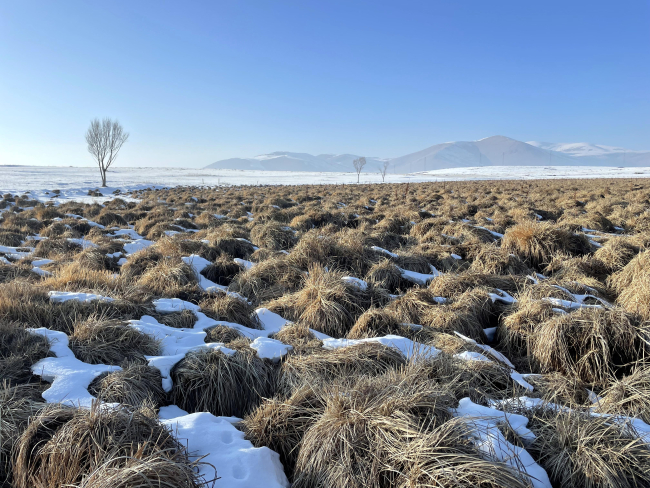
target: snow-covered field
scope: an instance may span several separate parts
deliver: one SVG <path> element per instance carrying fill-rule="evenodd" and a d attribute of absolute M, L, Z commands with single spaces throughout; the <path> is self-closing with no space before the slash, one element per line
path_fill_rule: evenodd
<path fill-rule="evenodd" d="M 103 195 L 110 195 L 116 188 L 123 192 L 155 186 L 162 187 L 185 185 L 262 185 L 329 184 L 356 184 L 356 174 L 324 172 L 320 173 L 279 171 L 252 171 L 176 168 L 138 168 L 118 166 L 109 172 L 108 181 L 110 187 L 102 190 Z M 632 168 L 573 166 L 551 166 L 529 167 L 494 166 L 459 168 L 405 174 L 387 174 L 386 182 L 394 183 L 438 181 L 481 180 L 588 178 L 627 178 L 650 177 L 650 167 Z M 60 199 L 95 200 L 87 196 L 88 190 L 97 188 L 100 182 L 98 169 L 91 167 L 11 166 L 0 166 L 0 193 L 28 193 L 40 200 L 49 200 L 53 195 L 52 190 L 60 190 Z M 360 183 L 378 183 L 382 182 L 380 173 L 363 172 L 361 176 Z"/>

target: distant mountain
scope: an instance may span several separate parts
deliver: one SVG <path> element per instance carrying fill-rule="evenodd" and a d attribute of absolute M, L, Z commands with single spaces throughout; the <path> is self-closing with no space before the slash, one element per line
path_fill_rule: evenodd
<path fill-rule="evenodd" d="M 607 166 L 650 167 L 650 151 L 631 151 L 623 148 L 585 143 L 569 143 L 523 142 L 503 136 L 494 136 L 475 141 L 460 141 L 438 144 L 416 152 L 389 160 L 389 173 L 409 173 L 450 168 L 487 166 Z M 275 152 L 250 158 L 233 158 L 216 162 L 206 167 L 214 169 L 234 169 L 323 172 L 354 172 L 352 163 L 358 156 L 350 154 L 322 154 L 315 156 L 307 153 Z M 377 172 L 387 159 L 367 157 L 367 165 L 363 172 Z"/>
<path fill-rule="evenodd" d="M 218 161 L 206 167 L 212 169 L 270 170 L 279 171 L 338 172 L 349 172 L 354 171 L 353 160 L 360 156 L 348 154 L 335 155 L 331 154 L 323 154 L 316 156 L 305 153 L 296 153 L 280 151 L 248 158 L 235 158 Z M 384 159 L 366 157 L 367 163 L 365 170 L 375 172 L 378 166 L 383 164 Z"/>
<path fill-rule="evenodd" d="M 603 166 L 650 166 L 650 151 L 636 151 L 628 150 L 624 148 L 586 143 L 548 143 L 544 142 L 530 141 L 528 144 L 547 150 L 570 156 L 590 163 L 580 163 L 585 164 Z"/>
<path fill-rule="evenodd" d="M 534 142 L 522 142 L 503 136 L 493 136 L 481 140 L 452 142 L 435 145 L 423 150 L 390 160 L 390 173 L 408 173 L 449 168 L 489 166 L 650 166 L 650 151 L 627 151 L 624 157 L 625 149 L 583 143 L 557 144 Z"/>

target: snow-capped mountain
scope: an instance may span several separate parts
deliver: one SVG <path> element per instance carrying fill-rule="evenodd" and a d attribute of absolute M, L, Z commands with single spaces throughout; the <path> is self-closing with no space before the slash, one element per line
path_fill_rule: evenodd
<path fill-rule="evenodd" d="M 569 143 L 523 142 L 503 136 L 494 136 L 475 141 L 460 141 L 438 144 L 416 152 L 388 160 L 390 173 L 410 173 L 451 168 L 490 166 L 577 166 L 650 167 L 650 151 L 631 151 L 623 148 L 585 143 Z M 354 172 L 352 163 L 358 156 L 350 154 L 323 154 L 315 156 L 307 153 L 275 152 L 250 158 L 237 158 L 221 160 L 206 167 L 216 169 L 234 169 L 323 172 Z M 367 165 L 363 172 L 377 172 L 387 159 L 367 157 Z"/>
<path fill-rule="evenodd" d="M 248 158 L 235 158 L 218 161 L 206 167 L 214 169 L 268 170 L 287 171 L 334 172 L 348 172 L 353 171 L 353 160 L 360 156 L 349 154 L 336 155 L 330 154 L 313 155 L 305 153 L 297 153 L 280 151 Z M 366 157 L 367 162 L 366 171 L 376 171 L 376 167 L 383 164 L 384 159 Z"/>
<path fill-rule="evenodd" d="M 580 159 L 584 158 L 591 161 L 589 164 L 597 164 L 592 161 L 597 161 L 599 166 L 646 166 L 650 165 L 650 151 L 634 151 L 619 147 L 592 144 L 590 143 L 553 143 L 530 141 L 528 144 L 547 150 L 571 156 Z"/>

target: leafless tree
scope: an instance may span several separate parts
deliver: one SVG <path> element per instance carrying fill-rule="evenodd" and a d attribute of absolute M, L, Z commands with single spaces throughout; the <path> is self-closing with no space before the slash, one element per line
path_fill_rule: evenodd
<path fill-rule="evenodd" d="M 366 159 L 365 157 L 361 157 L 354 160 L 353 163 L 354 168 L 357 173 L 358 179 L 357 178 L 357 183 L 359 183 L 359 180 L 360 174 L 363 168 L 366 164 Z"/>
<path fill-rule="evenodd" d="M 387 160 L 385 161 L 384 161 L 382 166 L 379 166 L 381 177 L 382 175 L 382 182 L 384 182 L 385 178 L 389 165 L 389 161 Z"/>
<path fill-rule="evenodd" d="M 92 120 L 86 134 L 86 141 L 88 145 L 88 150 L 97 162 L 100 172 L 102 180 L 102 187 L 106 187 L 106 174 L 107 170 L 115 160 L 122 146 L 128 139 L 130 133 L 124 132 L 123 128 L 117 120 L 113 121 L 109 118 L 105 118 L 101 121 L 97 118 Z"/>

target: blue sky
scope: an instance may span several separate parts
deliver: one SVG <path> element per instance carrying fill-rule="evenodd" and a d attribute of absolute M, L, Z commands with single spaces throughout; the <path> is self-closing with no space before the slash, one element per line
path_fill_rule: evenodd
<path fill-rule="evenodd" d="M 284 150 L 314 153 L 351 153 L 394 158 L 448 140 L 472 140 L 499 134 L 526 141 L 589 142 L 650 150 L 650 4 L 647 0 L 611 1 L 369 1 L 243 1 L 78 1 L 0 0 L 0 164 L 92 165 L 83 136 L 92 117 L 117 117 L 132 135 L 116 164 L 134 166 L 203 166 L 220 159 Z"/>

